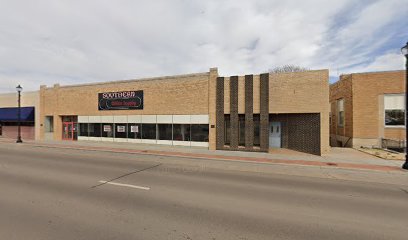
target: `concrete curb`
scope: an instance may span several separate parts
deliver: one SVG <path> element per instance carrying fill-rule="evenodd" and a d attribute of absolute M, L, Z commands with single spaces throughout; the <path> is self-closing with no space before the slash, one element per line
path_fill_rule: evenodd
<path fill-rule="evenodd" d="M 198 159 L 219 160 L 239 162 L 257 163 L 290 165 L 309 166 L 332 168 L 349 169 L 369 170 L 376 171 L 386 172 L 395 171 L 402 172 L 406 171 L 401 168 L 393 166 L 373 165 L 367 164 L 345 163 L 328 162 L 308 160 L 286 160 L 274 159 L 251 157 L 247 157 L 231 156 L 190 153 L 155 150 L 137 150 L 118 148 L 114 148 L 81 146 L 53 144 L 43 144 L 31 142 L 25 142 L 24 144 L 36 147 L 67 149 L 91 151 L 99 151 L 115 153 L 137 154 L 144 155 L 165 156 L 170 157 L 193 158 Z M 1 142 L 12 143 L 12 141 L 7 141 L 1 140 Z"/>

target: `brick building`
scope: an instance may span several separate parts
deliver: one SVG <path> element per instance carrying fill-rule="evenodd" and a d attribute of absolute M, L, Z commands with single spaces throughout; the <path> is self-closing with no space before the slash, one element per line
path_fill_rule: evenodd
<path fill-rule="evenodd" d="M 21 133 L 23 139 L 31 139 L 29 140 L 39 139 L 39 133 L 40 129 L 39 122 L 39 94 L 38 90 L 33 92 L 23 92 L 21 96 Z M 6 94 L 0 94 L 0 137 L 14 138 L 17 136 L 18 114 L 17 116 L 18 108 L 17 93 L 8 93 Z"/>
<path fill-rule="evenodd" d="M 41 86 L 39 92 L 39 140 L 64 140 L 125 142 L 205 147 L 214 149 L 267 152 L 270 148 L 279 147 L 320 155 L 329 151 L 329 95 L 328 70 L 323 70 L 289 73 L 220 77 L 216 68 L 212 68 L 209 72 L 143 79 L 64 86 L 57 84 L 51 87 Z"/>
<path fill-rule="evenodd" d="M 330 133 L 330 142 L 331 146 L 335 146 L 358 147 L 362 146 L 375 147 L 388 147 L 386 145 L 397 148 L 400 143 L 405 140 L 405 120 L 404 116 L 405 110 L 405 71 L 388 71 L 386 72 L 354 73 L 341 76 L 339 81 L 330 85 L 330 100 L 331 110 Z"/>

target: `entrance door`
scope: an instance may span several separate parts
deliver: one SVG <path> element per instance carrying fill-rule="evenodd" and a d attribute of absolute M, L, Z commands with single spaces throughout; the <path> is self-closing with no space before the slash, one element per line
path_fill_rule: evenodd
<path fill-rule="evenodd" d="M 62 139 L 65 140 L 74 140 L 74 123 L 72 122 L 63 122 L 63 128 Z"/>
<path fill-rule="evenodd" d="M 270 123 L 269 134 L 269 147 L 277 148 L 281 148 L 281 122 L 272 122 Z"/>

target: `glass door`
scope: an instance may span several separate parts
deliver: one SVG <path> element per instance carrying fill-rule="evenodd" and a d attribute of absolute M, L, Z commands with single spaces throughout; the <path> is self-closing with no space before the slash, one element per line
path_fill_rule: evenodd
<path fill-rule="evenodd" d="M 74 130 L 76 130 L 73 122 L 63 122 L 63 128 L 62 139 L 65 140 L 74 140 Z"/>

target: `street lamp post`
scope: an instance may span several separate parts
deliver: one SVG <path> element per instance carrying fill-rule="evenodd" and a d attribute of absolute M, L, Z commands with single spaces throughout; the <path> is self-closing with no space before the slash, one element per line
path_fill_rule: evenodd
<path fill-rule="evenodd" d="M 405 158 L 405 162 L 402 167 L 404 169 L 408 170 L 408 123 L 408 118 L 407 120 L 408 114 L 408 90 L 408 41 L 407 44 L 403 47 L 401 49 L 402 54 L 405 56 L 406 60 L 406 69 L 405 76 L 406 74 L 405 89 L 405 129 L 406 133 L 405 150 L 406 151 Z"/>
<path fill-rule="evenodd" d="M 22 143 L 21 134 L 21 92 L 23 89 L 19 84 L 16 88 L 16 89 L 18 93 L 18 134 L 16 143 Z"/>

